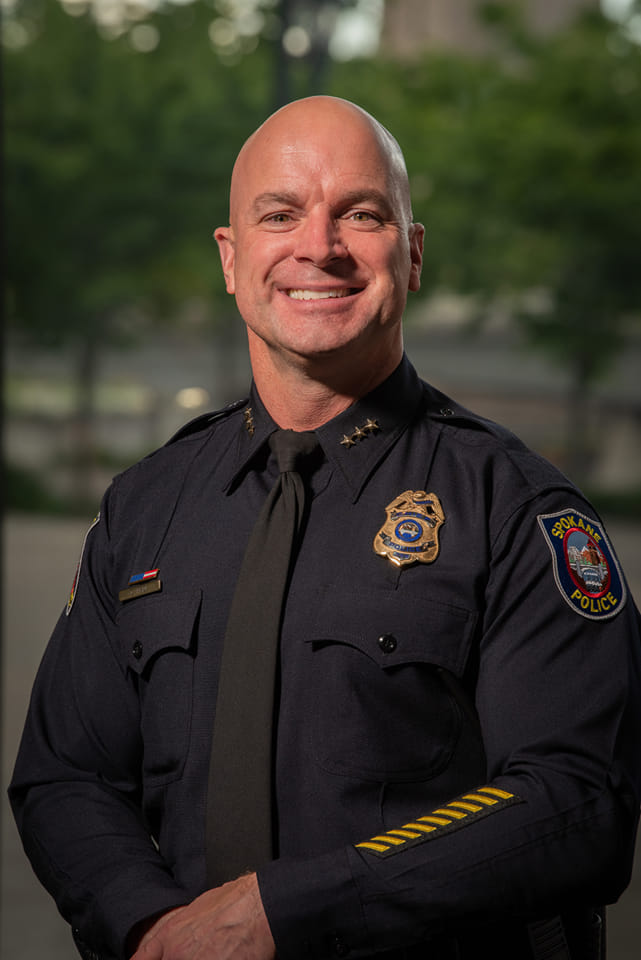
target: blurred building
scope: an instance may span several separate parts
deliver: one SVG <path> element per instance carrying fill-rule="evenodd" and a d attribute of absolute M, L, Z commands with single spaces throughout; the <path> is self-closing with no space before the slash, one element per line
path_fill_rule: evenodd
<path fill-rule="evenodd" d="M 442 49 L 482 53 L 492 49 L 495 42 L 492 32 L 483 22 L 479 12 L 484 0 L 386 0 L 383 29 L 381 35 L 381 48 L 385 53 L 401 57 L 417 55 L 427 49 Z M 599 0 L 522 0 L 522 5 L 527 23 L 536 31 L 543 33 L 561 28 L 585 9 L 599 9 Z"/>

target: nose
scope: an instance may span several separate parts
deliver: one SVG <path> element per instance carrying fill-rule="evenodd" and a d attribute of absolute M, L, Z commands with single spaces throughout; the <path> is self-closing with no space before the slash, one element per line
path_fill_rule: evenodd
<path fill-rule="evenodd" d="M 293 254 L 296 260 L 311 262 L 319 266 L 323 266 L 337 259 L 343 259 L 348 256 L 348 249 L 341 235 L 340 224 L 333 216 L 330 209 L 325 205 L 319 205 L 309 212 L 296 231 L 296 242 Z"/>

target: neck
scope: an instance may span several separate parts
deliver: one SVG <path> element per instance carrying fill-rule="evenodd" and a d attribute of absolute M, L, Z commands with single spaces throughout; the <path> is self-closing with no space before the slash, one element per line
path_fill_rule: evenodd
<path fill-rule="evenodd" d="M 388 355 L 382 363 L 361 364 L 358 369 L 352 366 L 344 370 L 334 361 L 327 364 L 307 361 L 301 364 L 288 362 L 279 355 L 274 357 L 261 351 L 252 350 L 250 339 L 250 356 L 255 384 L 262 401 L 270 415 L 281 428 L 302 431 L 316 429 L 337 416 L 384 381 L 396 368 L 402 357 L 402 342 L 397 351 Z"/>

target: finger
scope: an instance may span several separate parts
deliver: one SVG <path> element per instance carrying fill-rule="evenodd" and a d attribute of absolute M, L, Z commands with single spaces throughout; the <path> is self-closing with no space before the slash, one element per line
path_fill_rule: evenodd
<path fill-rule="evenodd" d="M 162 960 L 163 954 L 163 947 L 161 942 L 158 938 L 154 938 L 138 948 L 136 952 L 131 958 L 131 960 Z"/>

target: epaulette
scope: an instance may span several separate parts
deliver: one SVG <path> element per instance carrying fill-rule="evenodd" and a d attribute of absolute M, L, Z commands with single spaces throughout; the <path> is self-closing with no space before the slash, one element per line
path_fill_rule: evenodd
<path fill-rule="evenodd" d="M 214 423 L 230 415 L 248 404 L 248 397 L 229 404 L 217 411 L 203 414 L 198 416 L 181 427 L 164 445 L 166 446 L 206 429 Z"/>
<path fill-rule="evenodd" d="M 512 431 L 500 424 L 490 419 L 484 417 L 453 401 L 449 400 L 444 404 L 427 410 L 426 414 L 431 420 L 463 430 L 470 439 L 475 436 L 479 437 L 490 436 L 501 444 L 510 448 L 514 446 L 522 447 L 523 443 Z"/>
<path fill-rule="evenodd" d="M 428 385 L 427 395 L 425 401 L 425 416 L 435 421 L 457 423 L 462 426 L 466 426 L 473 429 L 489 432 L 495 435 L 507 435 L 509 431 L 497 423 L 478 414 L 455 401 L 437 389 Z"/>
<path fill-rule="evenodd" d="M 453 400 L 445 394 L 430 385 L 425 384 L 426 388 L 424 399 L 424 412 L 430 419 L 443 420 L 460 420 L 487 423 L 483 418 Z"/>
<path fill-rule="evenodd" d="M 500 425 L 454 402 L 450 401 L 448 403 L 435 409 L 427 409 L 426 414 L 430 419 L 442 422 L 446 422 L 473 429 L 488 431 L 494 433 L 501 429 Z"/>
<path fill-rule="evenodd" d="M 508 428 L 473 411 L 452 399 L 440 391 L 428 385 L 427 395 L 425 401 L 424 416 L 433 422 L 442 424 L 446 427 L 454 428 L 460 435 L 468 438 L 469 442 L 476 443 L 482 442 L 484 437 L 491 437 L 500 444 L 507 449 L 525 449 L 523 442 Z"/>

